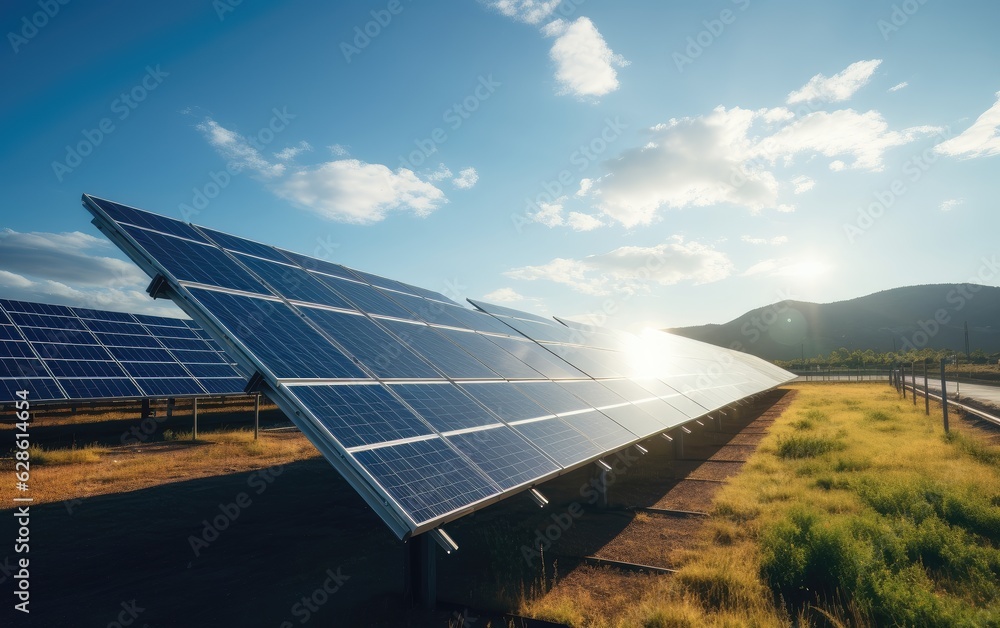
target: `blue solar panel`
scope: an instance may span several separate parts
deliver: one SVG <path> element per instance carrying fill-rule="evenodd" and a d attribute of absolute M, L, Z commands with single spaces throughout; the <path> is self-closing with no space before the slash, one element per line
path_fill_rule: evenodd
<path fill-rule="evenodd" d="M 236 394 L 246 386 L 243 376 L 229 364 L 216 345 L 199 337 L 200 328 L 191 327 L 190 321 L 152 316 L 6 300 L 1 300 L 0 307 L 7 308 L 23 326 L 19 329 L 9 324 L 0 336 L 17 338 L 0 342 L 0 372 L 1 390 L 16 390 L 19 381 L 32 382 L 36 387 L 35 401 L 53 401 L 67 398 L 50 377 L 66 383 L 67 390 L 73 399 L 101 399 L 122 397 L 199 394 Z M 180 364 L 187 358 L 209 363 L 198 371 L 215 381 L 205 389 L 196 381 L 199 375 L 193 375 Z M 172 347 L 198 350 L 190 351 L 164 349 L 157 338 L 161 334 L 164 342 Z M 144 383 L 140 391 L 128 377 L 143 379 Z M 0 309 L 0 315 L 9 320 L 8 313 Z M 162 385 L 153 380 L 165 380 Z M 104 331 L 91 332 L 87 328 Z"/>
<path fill-rule="evenodd" d="M 218 248 L 131 227 L 123 227 L 124 231 L 129 234 L 148 255 L 161 263 L 164 268 L 178 280 L 199 283 L 266 295 L 271 294 L 265 287 Z"/>
<path fill-rule="evenodd" d="M 240 375 L 234 367 L 228 364 L 196 364 L 186 363 L 185 366 L 192 375 L 202 381 L 206 378 L 239 378 Z"/>
<path fill-rule="evenodd" d="M 200 231 L 205 234 L 213 241 L 220 246 L 228 250 L 247 254 L 277 262 L 288 263 L 288 260 L 274 247 L 206 228 L 199 227 Z"/>
<path fill-rule="evenodd" d="M 250 351 L 259 357 L 277 378 L 367 378 L 366 374 L 287 306 L 280 302 L 266 300 L 199 289 L 192 289 L 193 296 L 235 337 L 239 338 Z"/>
<path fill-rule="evenodd" d="M 380 385 L 339 385 L 335 386 L 296 386 L 289 389 L 294 396 L 303 402 L 335 438 L 347 448 L 409 438 L 431 434 L 431 429 Z"/>
<path fill-rule="evenodd" d="M 489 340 L 513 355 L 546 377 L 551 379 L 580 378 L 586 378 L 587 375 L 548 350 L 529 340 L 519 340 L 511 337 L 489 336 Z"/>
<path fill-rule="evenodd" d="M 414 319 L 410 312 L 387 297 L 381 292 L 369 285 L 316 274 L 315 277 L 349 301 L 359 310 L 373 315 L 388 316 L 406 319 Z"/>
<path fill-rule="evenodd" d="M 0 340 L 21 340 L 22 336 L 18 333 L 17 328 L 12 325 L 0 325 Z"/>
<path fill-rule="evenodd" d="M 382 324 L 413 349 L 416 353 L 435 366 L 447 376 L 452 378 L 497 379 L 499 375 L 439 334 L 432 328 L 425 325 L 412 324 L 388 320 L 383 320 Z"/>
<path fill-rule="evenodd" d="M 439 438 L 420 441 L 355 453 L 354 456 L 386 491 L 410 516 L 418 524 L 450 513 L 497 494 L 501 491 L 464 458 L 450 448 Z"/>
<path fill-rule="evenodd" d="M 511 428 L 503 426 L 496 428 L 448 436 L 445 439 L 469 458 L 476 461 L 477 465 L 488 477 L 506 491 L 528 482 L 534 482 L 559 470 L 559 466 Z"/>
<path fill-rule="evenodd" d="M 472 302 L 479 310 L 468 310 L 437 292 L 206 229 L 213 246 L 178 244 L 168 236 L 139 234 L 148 241 L 138 253 L 121 238 L 113 238 L 135 258 L 146 255 L 145 269 L 167 275 L 171 291 L 206 331 L 226 346 L 240 363 L 260 369 L 266 393 L 294 411 L 292 419 L 400 537 L 423 532 L 445 520 L 652 435 L 685 421 L 697 395 L 681 396 L 666 385 L 644 387 L 624 378 L 650 373 L 668 380 L 676 371 L 668 363 L 629 355 L 638 342 L 631 335 L 565 324 L 527 313 Z M 779 384 L 784 375 L 742 365 L 747 374 L 726 379 L 699 397 L 708 404 Z M 238 382 L 236 377 L 204 378 L 230 368 L 220 356 L 213 366 L 198 368 L 190 358 L 207 351 L 183 351 L 192 345 L 168 340 L 161 340 L 211 392 L 214 382 Z M 676 344 L 692 357 L 706 357 L 707 347 L 643 337 L 644 351 L 671 357 Z M 138 230 L 112 222 L 93 209 L 101 229 L 127 235 Z M 678 362 L 685 387 L 693 383 L 692 364 Z M 246 278 L 260 279 L 260 286 L 245 286 Z"/>
<path fill-rule="evenodd" d="M 499 347 L 480 334 L 471 331 L 467 332 L 441 328 L 434 330 L 457 345 L 501 376 L 508 379 L 543 379 L 542 375 Z"/>
<path fill-rule="evenodd" d="M 302 312 L 333 338 L 363 365 L 373 372 L 378 378 L 395 378 L 418 379 L 442 377 L 433 368 L 379 327 L 371 320 L 363 316 L 311 308 L 302 308 Z"/>
<path fill-rule="evenodd" d="M 206 242 L 205 238 L 187 224 L 180 221 L 148 212 L 136 210 L 127 206 L 95 197 L 90 197 L 95 204 L 115 221 L 126 223 L 201 242 Z"/>
<path fill-rule="evenodd" d="M 205 392 L 203 388 L 194 380 L 188 377 L 182 378 L 168 378 L 154 377 L 156 378 L 135 379 L 147 396 L 155 397 L 160 396 L 185 395 L 199 395 Z"/>
<path fill-rule="evenodd" d="M 530 442 L 545 452 L 559 464 L 564 467 L 569 467 L 599 455 L 605 451 L 563 420 L 558 418 L 544 420 L 521 424 L 514 427 L 520 433 Z"/>
<path fill-rule="evenodd" d="M 497 418 L 451 383 L 436 384 L 432 383 L 398 384 L 390 385 L 390 389 L 425 419 L 432 427 L 441 432 L 446 432 L 490 425 L 500 423 Z"/>
<path fill-rule="evenodd" d="M 29 358 L 36 356 L 28 343 L 23 341 L 0 341 L 0 358 L 9 358 L 24 357 Z"/>
<path fill-rule="evenodd" d="M 66 377 L 76 378 L 89 377 L 122 377 L 126 375 L 118 364 L 114 362 L 109 362 L 74 360 L 46 360 L 45 364 L 57 378 Z"/>
<path fill-rule="evenodd" d="M 184 378 L 191 379 L 184 367 L 176 362 L 124 362 L 122 365 L 128 375 L 137 378 Z"/>
<path fill-rule="evenodd" d="M 493 383 L 470 383 L 461 385 L 461 388 L 507 422 L 513 422 L 547 416 L 553 414 L 511 386 Z"/>
<path fill-rule="evenodd" d="M 107 399 L 144 397 L 144 393 L 138 389 L 130 379 L 76 379 L 60 378 L 59 383 L 65 389 L 69 399 Z"/>
<path fill-rule="evenodd" d="M 42 361 L 35 358 L 4 358 L 0 360 L 0 378 L 9 378 L 42 377 L 49 376 L 48 372 L 45 368 Z"/>
<path fill-rule="evenodd" d="M 271 262 L 243 255 L 237 255 L 238 260 L 250 269 L 271 288 L 274 293 L 291 300 L 301 301 L 320 304 L 343 309 L 354 309 L 350 304 L 309 273 L 295 266 Z"/>
<path fill-rule="evenodd" d="M 19 401 L 18 391 L 28 390 L 28 401 L 65 399 L 64 395 L 52 378 L 35 378 L 33 379 L 0 379 L 0 402 Z"/>
<path fill-rule="evenodd" d="M 315 258 L 288 251 L 282 249 L 278 249 L 280 253 L 305 270 L 314 271 L 334 276 L 352 280 L 359 281 L 359 277 L 344 266 Z"/>

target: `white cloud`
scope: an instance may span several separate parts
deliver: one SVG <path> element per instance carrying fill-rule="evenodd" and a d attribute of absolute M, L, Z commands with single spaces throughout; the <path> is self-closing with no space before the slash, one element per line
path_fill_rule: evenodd
<path fill-rule="evenodd" d="M 84 307 L 176 316 L 180 313 L 171 301 L 153 301 L 144 291 L 150 280 L 135 264 L 101 254 L 114 249 L 109 242 L 81 232 L 52 233 L 42 232 L 23 233 L 7 229 L 0 234 L 0 284 L 5 298 L 42 302 L 53 302 Z"/>
<path fill-rule="evenodd" d="M 619 84 L 615 67 L 624 67 L 629 64 L 622 56 L 614 53 L 607 44 L 598 30 L 588 18 L 582 17 L 570 23 L 558 18 L 544 27 L 541 32 L 547 37 L 557 37 L 549 54 L 556 66 L 556 79 L 560 86 L 560 93 L 570 94 L 580 97 L 597 97 L 605 95 L 618 89 Z"/>
<path fill-rule="evenodd" d="M 787 236 L 777 236 L 770 238 L 756 238 L 746 235 L 745 235 L 740 238 L 743 242 L 755 245 L 764 245 L 777 246 L 785 244 L 789 241 Z"/>
<path fill-rule="evenodd" d="M 438 169 L 432 172 L 423 174 L 423 179 L 433 182 L 441 181 L 449 178 L 453 176 L 453 174 L 451 170 L 443 164 L 439 164 Z"/>
<path fill-rule="evenodd" d="M 421 180 L 410 170 L 403 168 L 393 171 L 382 164 L 370 164 L 354 159 L 329 162 L 293 173 L 273 189 L 278 195 L 331 220 L 357 224 L 369 224 L 383 220 L 390 211 L 409 212 L 422 217 L 430 214 L 447 200 L 443 192 L 432 184 Z"/>
<path fill-rule="evenodd" d="M 594 216 L 577 212 L 570 212 L 566 219 L 566 225 L 576 231 L 584 232 L 593 230 L 605 225 L 600 219 Z"/>
<path fill-rule="evenodd" d="M 895 85 L 887 90 L 889 92 L 895 92 L 903 89 L 909 86 L 908 82 L 904 81 Z"/>
<path fill-rule="evenodd" d="M 996 92 L 997 102 L 980 116 L 973 125 L 957 136 L 939 144 L 934 148 L 937 152 L 945 155 L 966 158 L 972 158 L 986 156 L 994 156 L 1000 154 L 1000 92 Z"/>
<path fill-rule="evenodd" d="M 508 17 L 530 24 L 537 24 L 551 14 L 563 0 L 487 0 L 486 4 Z"/>
<path fill-rule="evenodd" d="M 515 302 L 527 300 L 526 298 L 511 288 L 505 287 L 493 291 L 483 296 L 483 300 L 489 302 L 496 303 Z"/>
<path fill-rule="evenodd" d="M 783 213 L 791 213 L 796 211 L 796 206 L 789 204 L 779 204 L 776 208 L 777 211 Z"/>
<path fill-rule="evenodd" d="M 341 157 L 345 157 L 350 154 L 349 147 L 344 145 L 338 144 L 329 145 L 328 148 L 334 156 Z"/>
<path fill-rule="evenodd" d="M 452 180 L 452 184 L 457 188 L 462 189 L 469 189 L 475 186 L 479 179 L 479 176 L 475 168 L 470 167 L 461 169 L 457 177 Z"/>
<path fill-rule="evenodd" d="M 953 210 L 963 204 L 964 204 L 965 198 L 957 198 L 955 199 L 949 199 L 944 201 L 940 204 L 939 209 L 943 212 L 948 212 Z"/>
<path fill-rule="evenodd" d="M 650 130 L 650 140 L 644 147 L 628 149 L 616 159 L 608 162 L 608 173 L 592 191 L 598 197 L 598 206 L 606 215 L 628 227 L 652 223 L 660 208 L 698 207 L 726 203 L 747 207 L 754 211 L 775 206 L 779 184 L 772 173 L 751 162 L 754 145 L 748 133 L 757 113 L 746 109 L 718 107 L 709 114 L 692 118 L 673 119 Z"/>
<path fill-rule="evenodd" d="M 880 59 L 855 62 L 841 72 L 831 77 L 827 77 L 821 74 L 814 75 L 805 86 L 789 94 L 786 103 L 791 104 L 813 101 L 836 102 L 847 100 L 862 87 L 868 83 L 874 72 L 881 63 Z"/>
<path fill-rule="evenodd" d="M 282 164 L 272 164 L 243 136 L 233 131 L 226 129 L 209 117 L 195 127 L 202 132 L 208 142 L 212 146 L 237 169 L 251 169 L 266 177 L 276 177 L 284 173 L 286 167 Z"/>
<path fill-rule="evenodd" d="M 939 128 L 927 126 L 912 127 L 899 131 L 890 131 L 887 123 L 878 111 L 860 113 L 852 109 L 844 109 L 830 112 L 824 111 L 813 112 L 794 121 L 761 142 L 756 152 L 763 158 L 773 163 L 776 159 L 791 156 L 801 152 L 818 153 L 829 157 L 845 155 L 853 156 L 854 162 L 848 167 L 880 172 L 884 166 L 882 158 L 887 149 L 910 143 L 922 136 L 940 132 Z"/>
<path fill-rule="evenodd" d="M 648 292 L 652 285 L 672 285 L 682 281 L 691 281 L 697 284 L 713 282 L 729 277 L 734 266 L 725 254 L 707 245 L 695 242 L 686 242 L 683 238 L 673 237 L 668 242 L 652 247 L 624 246 L 602 254 L 589 256 L 581 260 L 558 257 L 543 265 L 516 268 L 504 273 L 508 277 L 526 281 L 544 280 L 566 285 L 575 291 L 585 294 L 602 296 L 617 293 L 631 294 Z"/>
<path fill-rule="evenodd" d="M 794 194 L 801 194 L 810 190 L 815 186 L 815 180 L 807 176 L 801 175 L 792 179 L 792 183 L 794 186 Z"/>
<path fill-rule="evenodd" d="M 289 147 L 273 154 L 280 161 L 288 161 L 293 159 L 302 152 L 308 152 L 313 150 L 312 146 L 307 141 L 301 141 L 297 146 Z"/>
<path fill-rule="evenodd" d="M 587 195 L 589 191 L 592 187 L 595 182 L 591 179 L 587 178 L 583 178 L 580 182 L 578 191 L 574 195 L 578 197 L 583 197 Z"/>
<path fill-rule="evenodd" d="M 840 160 L 833 160 L 829 165 L 829 169 L 832 171 L 838 172 L 843 170 L 847 167 L 844 161 Z"/>

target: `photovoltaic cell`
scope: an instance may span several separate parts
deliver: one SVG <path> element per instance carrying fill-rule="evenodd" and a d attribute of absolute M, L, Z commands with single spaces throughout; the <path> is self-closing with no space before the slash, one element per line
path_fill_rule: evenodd
<path fill-rule="evenodd" d="M 319 304 L 344 309 L 354 309 L 350 304 L 311 274 L 295 266 L 271 262 L 243 255 L 237 255 L 239 262 L 246 266 L 256 275 L 270 286 L 273 292 L 287 299 Z"/>
<path fill-rule="evenodd" d="M 311 308 L 301 308 L 304 314 L 338 342 L 363 365 L 370 369 L 379 378 L 407 378 L 412 379 L 441 377 L 433 368 L 400 343 L 371 320 L 363 316 Z"/>
<path fill-rule="evenodd" d="M 433 433 L 429 427 L 391 395 L 387 389 L 379 385 L 338 385 L 334 386 L 296 386 L 289 389 L 294 396 L 303 402 L 336 439 L 347 448 L 416 437 Z"/>
<path fill-rule="evenodd" d="M 112 379 L 60 379 L 59 383 L 65 389 L 69 399 L 97 399 L 120 398 L 133 398 L 145 396 L 130 379 Z"/>
<path fill-rule="evenodd" d="M 420 441 L 355 453 L 354 457 L 410 516 L 418 524 L 463 508 L 499 493 L 499 488 L 492 484 L 474 467 L 439 438 Z"/>
<path fill-rule="evenodd" d="M 365 373 L 286 305 L 278 302 L 200 289 L 191 289 L 193 296 L 215 316 L 231 335 L 240 339 L 249 350 L 267 364 L 276 377 L 301 379 L 318 378 L 336 379 L 341 378 L 366 378 Z"/>
<path fill-rule="evenodd" d="M 501 376 L 508 379 L 542 379 L 542 375 L 496 345 L 488 340 L 485 336 L 471 331 L 460 331 L 448 329 L 437 329 L 436 331 L 457 345 Z"/>
<path fill-rule="evenodd" d="M 346 299 L 358 310 L 374 315 L 408 319 L 414 318 L 410 312 L 387 297 L 383 293 L 368 285 L 352 281 L 344 280 L 319 274 L 313 274 L 317 279 Z"/>
<path fill-rule="evenodd" d="M 251 255 L 276 262 L 287 263 L 289 260 L 277 250 L 274 247 L 206 228 L 200 226 L 199 231 L 206 235 L 211 240 L 223 248 L 228 250 Z"/>
<path fill-rule="evenodd" d="M 426 384 L 390 384 L 390 389 L 419 414 L 438 431 L 446 432 L 490 425 L 499 423 L 498 419 L 455 386 L 449 383 L 439 384 L 430 383 Z"/>
<path fill-rule="evenodd" d="M 498 374 L 439 334 L 431 327 L 419 324 L 411 324 L 389 320 L 385 320 L 381 323 L 425 360 L 431 363 L 447 376 L 456 379 L 466 378 L 475 379 L 499 379 Z"/>
<path fill-rule="evenodd" d="M 546 409 L 511 386 L 493 383 L 470 383 L 468 384 L 461 384 L 461 388 L 493 412 L 509 423 L 519 421 L 547 416 L 554 414 Z"/>
<path fill-rule="evenodd" d="M 197 231 L 185 223 L 149 212 L 139 210 L 107 200 L 91 197 L 94 203 L 110 216 L 113 220 L 201 242 L 207 241 Z"/>
<path fill-rule="evenodd" d="M 516 425 L 515 429 L 520 433 L 530 442 L 545 452 L 563 467 L 570 467 L 581 462 L 599 455 L 605 451 L 596 444 L 560 418 L 554 418 L 545 420 Z"/>
<path fill-rule="evenodd" d="M 504 426 L 500 427 L 449 436 L 445 439 L 472 460 L 476 461 L 478 466 L 486 475 L 503 489 L 508 490 L 528 482 L 536 481 L 559 470 L 559 466 L 511 428 Z"/>

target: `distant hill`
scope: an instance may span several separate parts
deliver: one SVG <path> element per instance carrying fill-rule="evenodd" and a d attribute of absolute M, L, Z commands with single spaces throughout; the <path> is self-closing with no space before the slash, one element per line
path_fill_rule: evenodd
<path fill-rule="evenodd" d="M 789 300 L 753 310 L 727 323 L 668 329 L 672 333 L 726 347 L 740 342 L 740 349 L 768 360 L 789 360 L 829 353 L 842 347 L 880 352 L 924 348 L 964 350 L 964 324 L 968 322 L 971 348 L 993 353 L 1000 351 L 1000 288 L 967 284 L 934 284 L 891 289 L 851 300 L 822 304 Z"/>

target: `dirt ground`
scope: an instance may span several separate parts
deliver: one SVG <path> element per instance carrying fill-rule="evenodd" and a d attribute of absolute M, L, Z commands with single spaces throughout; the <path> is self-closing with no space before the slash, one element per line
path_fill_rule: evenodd
<path fill-rule="evenodd" d="M 755 417 L 786 394 L 776 390 L 741 419 L 727 420 L 721 433 L 708 426 L 687 439 L 683 460 L 675 460 L 672 445 L 661 439 L 649 441 L 649 455 L 623 459 L 609 482 L 608 503 L 590 503 L 586 489 L 597 479 L 596 467 L 587 467 L 540 486 L 551 505 L 541 510 L 523 493 L 446 526 L 461 550 L 438 559 L 439 599 L 458 604 L 432 614 L 410 611 L 402 604 L 404 547 L 324 459 L 312 458 L 273 467 L 171 481 L 122 492 L 31 507 L 31 626 L 110 625 L 127 606 L 137 613 L 134 626 L 298 626 L 307 618 L 310 625 L 353 626 L 445 626 L 465 615 L 465 625 L 486 625 L 471 609 L 508 609 L 554 580 L 567 587 L 599 571 L 582 565 L 587 556 L 665 566 L 699 523 L 698 517 L 676 517 L 634 512 L 636 507 L 701 511 L 709 509 L 718 481 L 737 472 L 756 434 L 764 433 L 769 420 Z M 15 559 L 10 550 L 0 550 L 0 581 L 8 593 L 13 582 L 5 567 Z M 0 511 L 5 536 L 15 537 L 10 509 Z M 536 555 L 537 540 L 555 536 L 544 556 Z M 640 574 L 621 574 L 622 579 L 647 577 Z"/>

